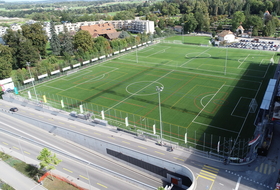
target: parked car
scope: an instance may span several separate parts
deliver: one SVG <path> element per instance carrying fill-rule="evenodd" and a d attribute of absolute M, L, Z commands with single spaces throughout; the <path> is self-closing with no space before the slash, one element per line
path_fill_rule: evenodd
<path fill-rule="evenodd" d="M 11 110 L 9 111 L 16 112 L 18 111 L 18 108 L 14 107 L 9 109 Z"/>

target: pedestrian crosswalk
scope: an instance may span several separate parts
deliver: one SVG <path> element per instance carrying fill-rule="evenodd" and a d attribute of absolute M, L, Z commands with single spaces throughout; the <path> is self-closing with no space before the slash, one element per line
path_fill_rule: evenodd
<path fill-rule="evenodd" d="M 199 177 L 202 177 L 211 181 L 214 181 L 216 178 L 219 171 L 219 169 L 206 165 L 204 165 L 201 170 L 199 174 Z"/>
<path fill-rule="evenodd" d="M 270 174 L 276 171 L 276 168 L 275 167 L 268 164 L 262 163 L 257 167 L 256 166 L 255 171 L 261 173 L 269 175 Z"/>

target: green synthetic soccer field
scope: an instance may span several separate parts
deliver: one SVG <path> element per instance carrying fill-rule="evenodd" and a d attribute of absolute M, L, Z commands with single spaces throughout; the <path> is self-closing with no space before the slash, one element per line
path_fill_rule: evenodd
<path fill-rule="evenodd" d="M 175 138 L 182 141 L 186 132 L 189 141 L 198 141 L 205 134 L 216 137 L 239 138 L 251 138 L 255 128 L 253 124 L 257 112 L 249 114 L 249 104 L 254 97 L 260 105 L 269 79 L 273 76 L 276 65 L 270 63 L 271 57 L 278 64 L 278 58 L 274 52 L 264 51 L 224 48 L 165 43 L 159 43 L 123 55 L 81 70 L 78 72 L 37 85 L 36 89 L 41 99 L 45 94 L 48 103 L 55 102 L 58 108 L 62 99 L 66 107 L 77 107 L 84 104 L 84 110 L 95 113 L 95 117 L 101 117 L 101 109 L 105 114 L 105 118 L 119 121 L 120 125 L 124 125 L 127 116 L 129 125 L 153 133 L 153 125 L 155 124 L 157 134 L 159 134 L 160 127 L 159 122 L 159 95 L 155 87 L 164 87 L 160 93 L 163 133 L 163 137 L 167 139 Z M 28 90 L 20 92 L 26 95 Z"/>

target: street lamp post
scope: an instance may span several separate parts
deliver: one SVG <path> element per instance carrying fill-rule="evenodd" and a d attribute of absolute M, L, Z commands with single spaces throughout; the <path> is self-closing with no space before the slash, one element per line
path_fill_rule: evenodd
<path fill-rule="evenodd" d="M 253 31 L 253 27 L 255 26 L 250 26 L 251 32 L 251 37 L 252 39 Z"/>
<path fill-rule="evenodd" d="M 182 32 L 181 30 L 182 34 L 182 42 L 184 45 L 184 23 L 180 24 L 182 25 Z"/>
<path fill-rule="evenodd" d="M 163 140 L 162 135 L 162 125 L 161 110 L 161 105 L 160 96 L 160 92 L 162 92 L 164 88 L 162 87 L 160 87 L 156 86 L 156 91 L 158 92 L 159 106 L 159 112 L 160 126 L 160 139 L 162 144 L 162 138 Z"/>
<path fill-rule="evenodd" d="M 138 57 L 137 46 L 137 42 L 136 44 L 137 41 L 135 36 L 134 40 L 135 39 L 136 53 L 136 63 L 138 63 Z"/>
<path fill-rule="evenodd" d="M 35 87 L 33 80 L 31 80 L 33 87 L 36 98 L 38 104 L 39 103 L 38 98 Z M 30 62 L 25 63 L 27 64 L 30 76 L 30 79 L 32 79 L 32 77 L 30 69 Z"/>

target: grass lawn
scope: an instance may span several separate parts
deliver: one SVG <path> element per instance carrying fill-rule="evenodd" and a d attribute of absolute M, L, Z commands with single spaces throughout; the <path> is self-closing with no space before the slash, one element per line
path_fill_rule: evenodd
<path fill-rule="evenodd" d="M 199 44 L 209 45 L 209 40 L 212 39 L 208 36 L 193 36 L 185 35 L 181 36 L 182 35 L 178 36 L 171 37 L 165 40 L 170 41 L 176 40 L 183 41 L 185 45 L 186 44 L 201 45 Z"/>
<path fill-rule="evenodd" d="M 247 139 L 252 137 L 255 127 L 253 123 L 257 113 L 249 113 L 249 104 L 253 98 L 260 104 L 269 79 L 273 75 L 276 65 L 271 65 L 269 59 L 274 56 L 275 63 L 279 61 L 274 52 L 238 49 L 232 49 L 169 43 L 159 43 L 124 55 L 120 57 L 87 68 L 81 71 L 36 86 L 40 100 L 45 95 L 49 103 L 61 108 L 61 100 L 63 100 L 65 107 L 69 112 L 75 109 L 78 113 L 81 104 L 84 111 L 92 112 L 96 118 L 102 118 L 102 111 L 111 124 L 124 127 L 126 118 L 130 127 L 143 130 L 152 133 L 154 124 L 156 134 L 160 134 L 159 107 L 159 97 L 161 102 L 163 138 L 184 144 L 185 134 L 189 145 L 213 148 L 221 138 Z M 165 88 L 159 95 L 156 90 L 156 86 Z M 180 40 L 181 36 L 166 39 L 167 41 Z M 189 42 L 195 42 L 193 35 L 185 39 Z M 209 39 L 209 37 L 198 37 L 197 41 Z M 27 91 L 21 91 L 22 96 L 27 96 Z M 33 95 L 33 90 L 29 89 Z"/>

